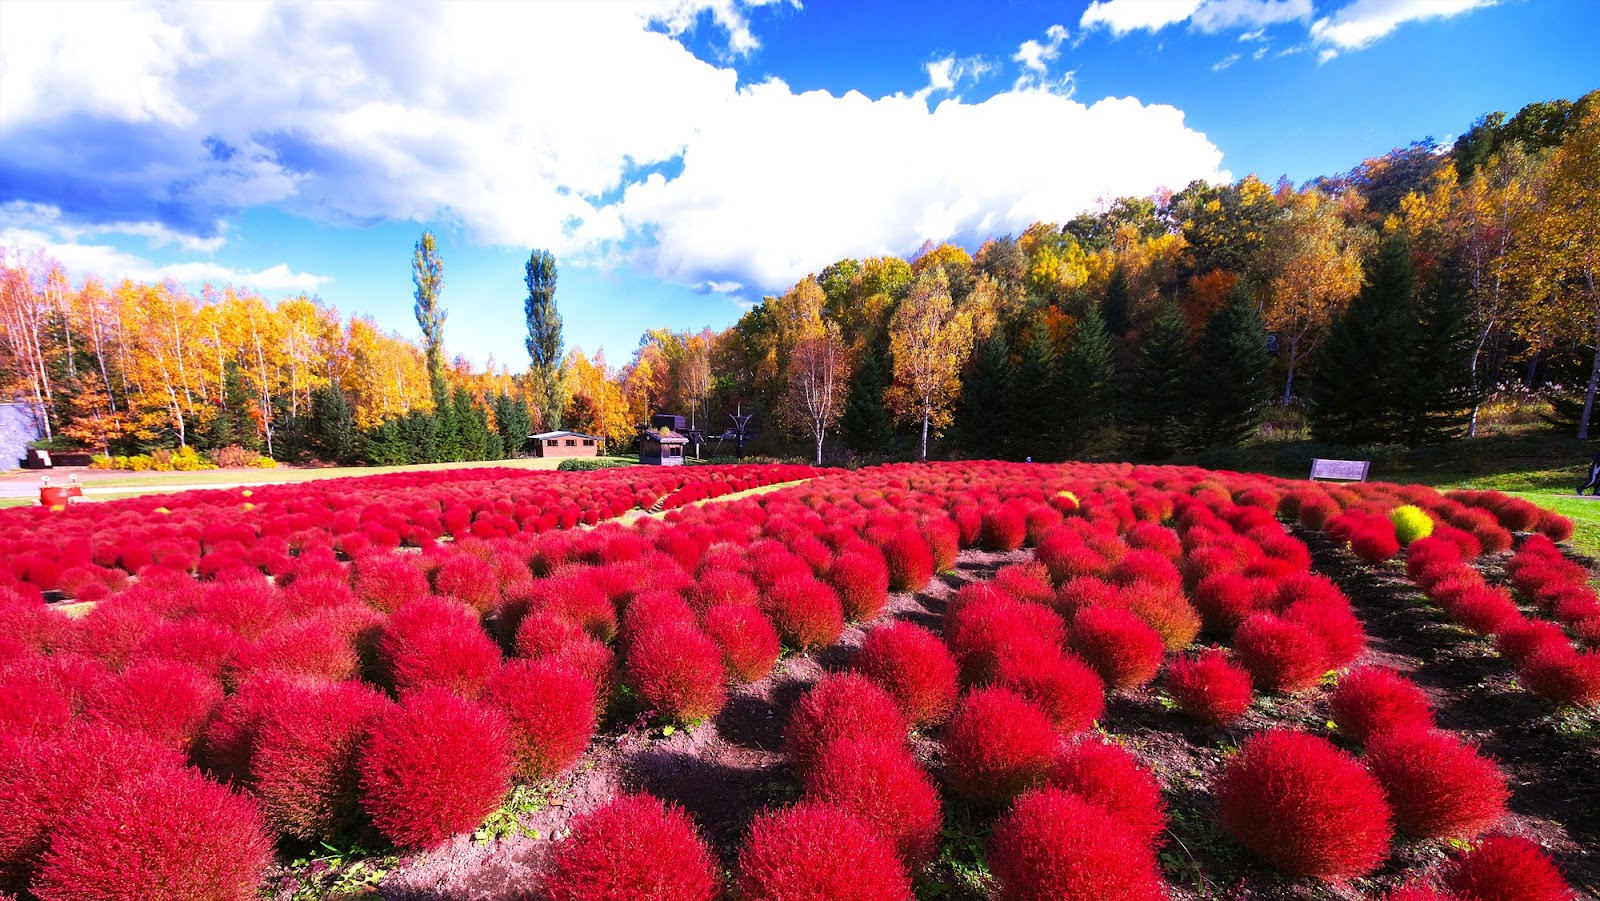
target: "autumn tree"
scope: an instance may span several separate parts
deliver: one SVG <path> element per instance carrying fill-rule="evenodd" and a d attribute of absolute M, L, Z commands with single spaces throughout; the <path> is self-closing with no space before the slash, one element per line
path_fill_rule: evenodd
<path fill-rule="evenodd" d="M 848 357 L 837 325 L 829 322 L 823 329 L 798 341 L 789 362 L 788 418 L 801 424 L 815 443 L 815 457 L 817 465 L 821 465 L 824 442 L 828 429 L 836 423 L 843 411 L 848 383 Z"/>
<path fill-rule="evenodd" d="M 1271 246 L 1279 268 L 1270 283 L 1270 300 L 1265 309 L 1266 326 L 1280 335 L 1285 351 L 1286 375 L 1281 401 L 1286 405 L 1292 400 L 1296 374 L 1334 317 L 1361 287 L 1363 254 L 1371 239 L 1365 230 L 1348 225 L 1335 202 L 1315 189 L 1285 197 L 1286 212 L 1272 232 Z"/>
<path fill-rule="evenodd" d="M 634 433 L 634 424 L 617 380 L 607 365 L 603 352 L 597 352 L 592 359 L 585 356 L 580 348 L 572 348 L 565 363 L 569 374 L 567 420 L 574 430 L 601 438 L 606 452 L 628 441 Z"/>
<path fill-rule="evenodd" d="M 929 432 L 937 434 L 949 421 L 950 405 L 959 389 L 958 374 L 970 349 L 969 329 L 965 319 L 955 309 L 943 267 L 932 267 L 919 276 L 891 319 L 889 333 L 894 372 L 894 382 L 888 397 L 892 407 L 906 420 L 921 422 L 920 458 L 926 461 Z"/>
<path fill-rule="evenodd" d="M 525 312 L 528 334 L 526 346 L 531 359 L 535 399 L 546 431 L 561 429 L 561 418 L 566 407 L 562 341 L 562 320 L 555 303 L 557 268 L 554 256 L 546 250 L 533 250 L 526 265 L 525 281 L 528 293 L 525 303 Z"/>
<path fill-rule="evenodd" d="M 435 238 L 430 231 L 425 231 L 415 245 L 412 265 L 415 303 L 414 314 L 422 334 L 428 374 L 437 405 L 443 407 L 444 398 L 442 330 L 448 314 L 442 305 L 443 265 L 436 248 Z"/>
<path fill-rule="evenodd" d="M 1577 426 L 1578 438 L 1588 439 L 1600 377 L 1600 102 L 1589 104 L 1583 116 L 1551 158 L 1540 194 L 1540 203 L 1528 210 L 1524 224 L 1530 238 L 1516 252 L 1515 265 L 1528 287 L 1520 323 L 1523 333 L 1533 340 L 1545 342 L 1560 336 L 1591 348 L 1591 361 Z"/>

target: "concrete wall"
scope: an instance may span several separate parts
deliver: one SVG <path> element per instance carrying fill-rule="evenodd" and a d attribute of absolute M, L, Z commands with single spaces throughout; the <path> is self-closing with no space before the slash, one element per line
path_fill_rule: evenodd
<path fill-rule="evenodd" d="M 10 403 L 0 403 L 0 471 L 19 468 L 21 459 L 26 456 L 28 444 L 43 437 L 36 406 L 32 404 Z"/>

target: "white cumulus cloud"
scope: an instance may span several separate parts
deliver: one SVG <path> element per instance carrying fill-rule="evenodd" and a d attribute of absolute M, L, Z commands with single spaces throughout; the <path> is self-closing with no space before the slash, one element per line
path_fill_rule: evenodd
<path fill-rule="evenodd" d="M 1188 22 L 1199 31 L 1213 33 L 1236 28 L 1258 29 L 1250 39 L 1260 38 L 1259 28 L 1282 23 L 1310 19 L 1313 13 L 1312 0 L 1097 0 L 1085 10 L 1080 20 L 1081 28 L 1107 27 L 1118 37 L 1136 30 L 1158 31 L 1168 26 Z"/>
<path fill-rule="evenodd" d="M 1127 98 L 1080 104 L 1069 95 L 1070 75 L 1046 80 L 1068 34 L 1062 25 L 1021 46 L 1017 60 L 1033 79 L 974 104 L 952 94 L 992 64 L 953 56 L 928 64 L 926 90 L 884 97 L 795 92 L 775 78 L 741 87 L 736 69 L 699 59 L 675 37 L 709 21 L 734 57 L 754 50 L 746 0 L 680 0 L 674 3 L 597 2 L 106 4 L 87 16 L 75 5 L 8 0 L 0 36 L 0 170 L 8 174 L 0 198 L 59 211 L 56 223 L 0 219 L 0 229 L 51 243 L 93 272 L 144 277 L 159 267 L 95 238 L 115 232 L 196 254 L 220 248 L 227 219 L 246 207 L 267 206 L 327 222 L 452 221 L 480 243 L 552 249 L 567 262 L 623 261 L 689 286 L 710 285 L 717 292 L 774 290 L 842 256 L 911 251 L 925 239 L 981 239 L 1043 219 L 1065 220 L 1103 197 L 1147 193 L 1200 178 L 1225 178 L 1219 150 L 1175 109 Z M 199 261 L 169 274 L 309 290 L 322 278 L 281 266 L 244 274 Z"/>
<path fill-rule="evenodd" d="M 793 93 L 783 82 L 770 81 L 748 87 L 714 119 L 706 121 L 686 154 L 681 175 L 669 180 L 658 174 L 627 190 L 622 213 L 628 226 L 649 229 L 658 241 L 652 252 L 664 276 L 688 283 L 707 272 L 739 272 L 744 283 L 779 287 L 844 256 L 908 252 L 925 240 L 972 240 L 1021 229 L 1038 220 L 1064 220 L 1102 197 L 1148 194 L 1162 185 L 1178 188 L 1197 178 L 1222 179 L 1221 153 L 1201 134 L 1185 127 L 1181 110 L 1131 99 L 1105 99 L 1090 106 L 1043 90 L 1006 92 L 976 105 L 949 99 L 933 108 L 908 96 L 871 99 L 855 92 L 837 98 L 824 92 Z M 821 140 L 818 135 L 893 134 L 887 141 Z"/>
<path fill-rule="evenodd" d="M 1408 22 L 1450 17 L 1479 8 L 1493 5 L 1497 0 L 1357 0 L 1339 9 L 1331 16 L 1317 19 L 1310 28 L 1313 40 L 1321 49 L 1320 57 L 1324 62 L 1342 51 L 1356 50 L 1369 46 Z"/>

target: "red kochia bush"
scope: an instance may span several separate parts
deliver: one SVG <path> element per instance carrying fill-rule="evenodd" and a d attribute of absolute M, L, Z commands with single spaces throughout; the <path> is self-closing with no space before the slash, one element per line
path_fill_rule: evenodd
<path fill-rule="evenodd" d="M 1166 646 L 1160 634 L 1136 614 L 1126 609 L 1103 607 L 1092 607 L 1079 611 L 1068 634 L 1072 649 L 1099 673 L 1109 689 L 1118 690 L 1142 685 L 1153 679 L 1159 670 L 1166 651 Z"/>
<path fill-rule="evenodd" d="M 934 562 L 932 552 L 927 542 L 913 529 L 908 528 L 895 534 L 882 548 L 889 573 L 891 590 L 903 592 L 920 591 L 932 578 L 934 571 Z"/>
<path fill-rule="evenodd" d="M 499 712 L 436 687 L 413 691 L 379 717 L 360 759 L 362 805 L 380 832 L 397 846 L 424 849 L 439 845 L 453 834 L 470 830 L 498 806 L 508 790 L 513 768 L 512 744 L 506 722 Z"/>
<path fill-rule="evenodd" d="M 459 600 L 482 614 L 492 609 L 499 599 L 499 581 L 492 566 L 488 561 L 469 553 L 456 553 L 447 558 L 434 574 L 435 587 L 438 593 Z"/>
<path fill-rule="evenodd" d="M 379 554 L 364 558 L 356 564 L 355 590 L 359 598 L 379 610 L 392 611 L 429 594 L 428 576 L 405 555 Z"/>
<path fill-rule="evenodd" d="M 120 727 L 148 735 L 166 746 L 185 751 L 189 750 L 222 700 L 221 686 L 195 669 L 183 664 L 153 660 L 133 664 L 119 676 L 95 686 L 87 698 L 84 714 L 87 720 Z"/>
<path fill-rule="evenodd" d="M 1025 793 L 996 824 L 987 859 L 998 883 L 997 901 L 1164 901 L 1169 896 L 1154 856 L 1137 836 L 1100 807 L 1068 791 L 1050 788 Z"/>
<path fill-rule="evenodd" d="M 492 678 L 484 693 L 484 700 L 503 714 L 510 727 L 518 776 L 526 781 L 535 782 L 551 778 L 570 768 L 584 752 L 596 727 L 596 693 L 594 685 L 574 666 L 556 659 L 510 661 Z"/>
<path fill-rule="evenodd" d="M 1495 638 L 1496 650 L 1514 665 L 1519 666 L 1546 646 L 1559 646 L 1567 644 L 1567 639 L 1560 626 L 1547 620 L 1532 619 L 1515 621 L 1503 626 Z"/>
<path fill-rule="evenodd" d="M 688 815 L 680 808 L 643 794 L 622 796 L 575 819 L 570 836 L 553 847 L 543 893 L 552 901 L 713 901 L 721 895 L 721 881 L 716 861 Z"/>
<path fill-rule="evenodd" d="M 1536 651 L 1520 665 L 1519 674 L 1529 690 L 1555 703 L 1588 706 L 1600 704 L 1600 652 L 1579 652 L 1566 642 L 1557 644 L 1548 644 Z"/>
<path fill-rule="evenodd" d="M 933 632 L 910 623 L 899 621 L 869 631 L 853 661 L 854 667 L 882 686 L 892 695 L 914 726 L 937 725 L 945 721 L 953 710 L 958 692 L 957 664 L 945 644 Z"/>
<path fill-rule="evenodd" d="M 1479 846 L 1445 865 L 1442 874 L 1443 884 L 1453 895 L 1465 901 L 1571 901 L 1577 897 L 1550 856 L 1538 845 L 1521 836 L 1495 835 L 1485 839 Z"/>
<path fill-rule="evenodd" d="M 1198 657 L 1176 659 L 1168 666 L 1164 681 L 1167 689 L 1183 712 L 1206 723 L 1224 725 L 1238 718 L 1248 709 L 1253 696 L 1251 680 L 1248 672 L 1230 662 L 1224 652 L 1213 649 L 1202 653 Z"/>
<path fill-rule="evenodd" d="M 1319 638 L 1327 654 L 1326 665 L 1331 668 L 1343 667 L 1358 658 L 1365 649 L 1367 638 L 1364 628 L 1352 611 L 1347 601 L 1328 599 L 1303 599 L 1290 604 L 1280 614 L 1282 619 L 1305 627 Z"/>
<path fill-rule="evenodd" d="M 1014 691 L 1044 709 L 1059 732 L 1070 735 L 1086 730 L 1104 713 L 1105 684 L 1093 670 L 1077 658 L 1063 654 L 1055 645 L 1036 637 L 1030 637 L 1012 644 L 1000 653 L 995 683 Z"/>
<path fill-rule="evenodd" d="M 1393 524 L 1386 520 L 1380 521 L 1373 521 L 1356 530 L 1350 539 L 1351 550 L 1362 561 L 1371 564 L 1381 563 L 1394 557 L 1401 549 Z"/>
<path fill-rule="evenodd" d="M 738 887 L 746 901 L 912 901 L 911 883 L 890 842 L 856 816 L 836 806 L 814 801 L 804 801 L 793 806 L 757 817 L 738 856 Z"/>
<path fill-rule="evenodd" d="M 392 615 L 378 642 L 378 654 L 385 672 L 394 687 L 401 692 L 429 686 L 443 687 L 466 697 L 475 697 L 502 663 L 499 650 L 479 624 L 476 616 L 471 609 L 453 600 L 430 596 L 408 604 Z"/>
<path fill-rule="evenodd" d="M 984 550 L 997 551 L 1011 551 L 1020 548 L 1026 539 L 1026 522 L 1023 516 L 1010 506 L 999 506 L 983 513 L 979 540 Z"/>
<path fill-rule="evenodd" d="M 736 603 L 719 603 L 706 610 L 703 617 L 705 632 L 721 647 L 723 663 L 733 681 L 746 683 L 758 681 L 769 675 L 781 653 L 780 639 L 769 620 L 754 606 Z"/>
<path fill-rule="evenodd" d="M 1432 727 L 1434 723 L 1432 710 L 1424 692 L 1413 683 L 1391 670 L 1380 667 L 1361 667 L 1350 671 L 1342 677 L 1328 699 L 1332 716 L 1341 731 L 1363 744 L 1375 736 L 1394 731 Z"/>
<path fill-rule="evenodd" d="M 1122 746 L 1091 738 L 1068 746 L 1062 750 L 1050 772 L 1050 785 L 1068 790 L 1105 810 L 1151 849 L 1159 848 L 1161 836 L 1167 827 L 1166 808 L 1157 779 Z"/>
<path fill-rule="evenodd" d="M 1331 879 L 1359 876 L 1372 870 L 1386 858 L 1392 831 L 1389 821 L 1390 812 L 1379 784 L 1354 758 L 1319 737 L 1287 730 L 1274 730 L 1252 736 L 1221 771 L 1214 785 L 1221 823 L 1248 850 L 1276 868 L 1289 874 Z"/>
<path fill-rule="evenodd" d="M 711 638 L 696 627 L 672 624 L 655 628 L 633 638 L 625 657 L 626 679 L 646 705 L 661 715 L 685 723 L 697 722 L 716 715 L 726 705 L 726 673 L 722 664 L 722 651 Z"/>
<path fill-rule="evenodd" d="M 380 692 L 359 682 L 321 683 L 301 682 L 263 716 L 256 739 L 251 768 L 255 793 L 269 822 L 279 831 L 308 841 L 347 834 L 356 826 L 359 814 L 357 759 L 373 724 L 390 704 Z"/>
<path fill-rule="evenodd" d="M 1014 692 L 1001 688 L 982 688 L 966 694 L 946 729 L 947 778 L 955 792 L 971 800 L 996 806 L 1003 805 L 1022 792 L 1044 782 L 1061 742 L 1044 710 Z"/>
<path fill-rule="evenodd" d="M 184 767 L 184 755 L 147 737 L 112 727 L 79 724 L 52 732 L 47 738 L 14 744 L 9 751 L 0 748 L 0 885 L 25 885 L 46 848 L 49 835 L 91 795 L 146 776 L 159 769 L 175 770 Z"/>
<path fill-rule="evenodd" d="M 1377 901 L 1460 901 L 1454 895 L 1450 895 L 1424 883 L 1416 882 L 1401 886 L 1381 896 Z"/>
<path fill-rule="evenodd" d="M 799 650 L 806 651 L 828 646 L 838 640 L 844 629 L 844 612 L 838 593 L 827 584 L 808 575 L 783 577 L 768 589 L 765 610 L 784 639 Z"/>
<path fill-rule="evenodd" d="M 807 798 L 837 806 L 855 815 L 892 843 L 903 861 L 913 872 L 932 859 L 943 818 L 938 792 L 925 772 L 919 767 L 904 743 L 879 736 L 853 736 L 838 739 L 823 749 L 815 766 L 803 778 Z"/>
<path fill-rule="evenodd" d="M 1366 747 L 1366 765 L 1383 786 L 1393 811 L 1395 825 L 1400 831 L 1417 838 L 1471 838 L 1493 825 L 1504 813 L 1509 794 L 1504 779 L 1492 761 L 1479 755 L 1476 749 L 1446 732 L 1411 728 L 1374 736 Z"/>
<path fill-rule="evenodd" d="M 909 730 L 909 724 L 889 693 L 865 676 L 853 672 L 826 675 L 794 705 L 785 730 L 786 751 L 794 768 L 803 774 L 815 763 L 821 750 L 837 739 L 850 736 L 877 736 L 893 742 L 904 742 Z"/>
<path fill-rule="evenodd" d="M 1240 662 L 1251 674 L 1253 682 L 1265 691 L 1296 692 L 1313 686 L 1329 668 L 1328 650 L 1320 637 L 1307 627 L 1268 613 L 1258 613 L 1246 620 L 1235 633 L 1234 646 Z"/>
<path fill-rule="evenodd" d="M 255 804 L 191 769 L 159 768 L 113 790 L 105 790 L 90 798 L 57 829 L 31 891 L 42 901 L 246 901 L 256 898 L 274 849 Z"/>
<path fill-rule="evenodd" d="M 834 561 L 829 578 L 840 597 L 846 619 L 853 622 L 874 619 L 882 609 L 887 600 L 890 582 L 889 571 L 882 555 L 867 546 L 864 550 L 850 551 L 842 554 Z"/>
<path fill-rule="evenodd" d="M 1205 576 L 1198 584 L 1193 592 L 1192 601 L 1202 617 L 1206 630 L 1224 637 L 1229 636 L 1250 615 L 1262 607 L 1275 588 L 1274 584 L 1265 580 L 1250 578 L 1241 574 L 1224 572 Z"/>

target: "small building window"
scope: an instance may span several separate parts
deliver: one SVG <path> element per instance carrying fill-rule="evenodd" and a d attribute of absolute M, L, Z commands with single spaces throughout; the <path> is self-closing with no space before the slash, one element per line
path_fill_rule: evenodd
<path fill-rule="evenodd" d="M 670 450 L 671 456 L 677 457 L 682 455 L 682 449 L 677 446 L 673 446 Z"/>
<path fill-rule="evenodd" d="M 584 439 L 582 443 L 586 447 L 593 447 L 595 443 L 593 440 L 588 439 Z"/>
<path fill-rule="evenodd" d="M 568 447 L 577 447 L 577 439 L 566 439 L 565 444 Z"/>
<path fill-rule="evenodd" d="M 546 442 L 547 446 L 554 447 L 559 446 L 559 439 L 550 439 Z"/>

